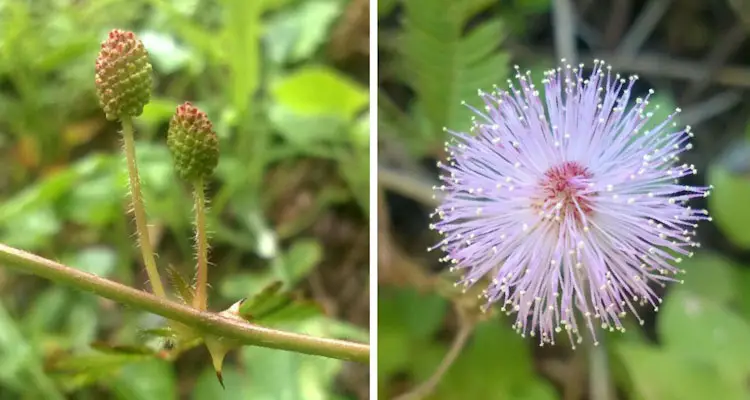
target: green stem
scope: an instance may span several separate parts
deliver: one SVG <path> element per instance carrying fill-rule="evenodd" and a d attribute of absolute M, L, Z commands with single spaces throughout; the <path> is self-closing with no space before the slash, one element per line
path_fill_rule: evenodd
<path fill-rule="evenodd" d="M 271 329 L 223 317 L 217 314 L 206 312 L 117 283 L 5 245 L 0 244 L 0 263 L 18 270 L 36 275 L 62 284 L 66 284 L 130 306 L 148 311 L 191 327 L 207 334 L 235 340 L 243 344 L 284 350 L 364 363 L 369 362 L 369 345 L 317 337 Z"/>
<path fill-rule="evenodd" d="M 205 197 L 203 180 L 199 179 L 194 185 L 195 231 L 197 267 L 196 292 L 194 297 L 193 306 L 202 311 L 207 310 L 207 256 L 208 248 L 206 230 L 205 203 Z"/>
<path fill-rule="evenodd" d="M 147 274 L 154 293 L 159 297 L 166 298 L 166 294 L 157 268 L 148 230 L 147 221 L 140 188 L 140 180 L 136 161 L 135 152 L 134 130 L 131 118 L 124 115 L 121 119 L 123 129 L 124 145 L 128 169 L 133 210 L 135 218 L 138 240 Z"/>
<path fill-rule="evenodd" d="M 593 337 L 586 341 L 589 365 L 589 385 L 590 399 L 595 400 L 609 400 L 614 399 L 611 388 L 608 360 L 604 338 L 605 333 L 601 332 L 598 342 L 595 342 Z"/>

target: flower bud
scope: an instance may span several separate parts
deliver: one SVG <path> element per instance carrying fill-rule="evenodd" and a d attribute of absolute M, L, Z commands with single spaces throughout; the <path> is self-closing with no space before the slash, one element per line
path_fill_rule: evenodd
<path fill-rule="evenodd" d="M 188 102 L 179 106 L 170 122 L 167 138 L 167 145 L 173 157 L 175 169 L 180 177 L 190 182 L 205 178 L 211 175 L 218 162 L 219 153 L 217 137 L 206 114 Z"/>
<path fill-rule="evenodd" d="M 95 67 L 96 75 L 95 82 L 100 104 L 108 120 L 115 120 L 124 116 L 139 116 L 150 99 L 152 80 L 152 67 L 149 61 L 148 54 L 143 44 L 132 32 L 115 29 L 110 32 L 108 38 L 102 43 Z"/>

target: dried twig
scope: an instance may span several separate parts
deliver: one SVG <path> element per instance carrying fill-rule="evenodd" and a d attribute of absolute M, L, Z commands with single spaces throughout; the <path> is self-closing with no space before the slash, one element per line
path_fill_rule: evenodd
<path fill-rule="evenodd" d="M 378 179 L 380 187 L 385 189 L 390 190 L 403 196 L 417 201 L 429 207 L 435 207 L 440 204 L 440 193 L 437 192 L 433 193 L 432 187 L 427 179 L 421 179 L 403 171 L 381 166 L 378 170 Z"/>
<path fill-rule="evenodd" d="M 686 90 L 683 96 L 682 103 L 689 103 L 695 100 L 711 83 L 711 75 L 715 74 L 727 60 L 742 44 L 745 40 L 747 36 L 746 28 L 742 23 L 738 22 L 724 34 L 721 40 L 716 41 L 716 44 L 706 57 L 703 63 L 705 66 L 703 73 L 702 79 L 693 81 L 691 85 Z"/>
<path fill-rule="evenodd" d="M 702 102 L 686 107 L 680 115 L 680 123 L 684 125 L 697 125 L 721 114 L 732 108 L 741 102 L 742 98 L 742 93 L 738 90 L 728 90 Z"/>
<path fill-rule="evenodd" d="M 651 34 L 671 4 L 672 0 L 656 0 L 648 2 L 646 7 L 639 15 L 637 19 L 631 28 L 627 33 L 616 50 L 617 55 L 622 58 L 633 57 L 637 54 L 639 50 L 645 41 Z"/>
<path fill-rule="evenodd" d="M 358 54 L 369 55 L 369 0 L 355 0 L 350 2 L 343 15 L 337 24 L 331 36 L 331 40 L 328 50 L 334 60 L 343 60 Z"/>
<path fill-rule="evenodd" d="M 558 58 L 565 58 L 568 62 L 573 64 L 577 63 L 578 57 L 577 58 L 575 19 L 574 9 L 571 0 L 555 0 L 553 4 L 553 20 L 555 32 L 555 47 Z"/>
<path fill-rule="evenodd" d="M 634 57 L 623 57 L 616 53 L 600 51 L 579 54 L 581 61 L 588 62 L 595 59 L 604 60 L 613 65 L 618 71 L 674 79 L 692 81 L 699 81 L 705 78 L 707 69 L 703 62 L 678 59 L 661 54 L 651 53 L 641 53 Z M 743 88 L 750 88 L 750 67 L 726 65 L 717 69 L 714 74 L 709 74 L 708 80 L 722 85 Z M 531 48 L 515 46 L 512 50 L 516 58 L 537 60 L 542 55 L 554 53 L 551 49 L 535 47 Z"/>
<path fill-rule="evenodd" d="M 632 0 L 615 0 L 605 32 L 604 37 L 605 37 L 604 41 L 608 49 L 609 48 L 613 48 L 620 40 L 626 28 L 629 21 L 632 8 Z"/>
<path fill-rule="evenodd" d="M 411 285 L 417 288 L 429 288 L 434 286 L 435 281 L 432 276 L 419 264 L 415 262 L 396 245 L 391 235 L 390 223 L 389 216 L 387 212 L 386 201 L 382 183 L 381 188 L 378 192 L 378 251 L 378 279 L 380 285 L 387 284 L 392 284 Z"/>

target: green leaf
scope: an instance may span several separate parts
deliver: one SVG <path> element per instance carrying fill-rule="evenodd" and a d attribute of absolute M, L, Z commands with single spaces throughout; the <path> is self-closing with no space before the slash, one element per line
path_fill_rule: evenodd
<path fill-rule="evenodd" d="M 170 99 L 158 97 L 154 97 L 146 105 L 141 116 L 139 116 L 139 121 L 149 125 L 154 129 L 161 123 L 170 119 L 175 112 L 178 102 L 178 101 Z"/>
<path fill-rule="evenodd" d="M 268 270 L 258 273 L 249 273 L 241 272 L 233 274 L 231 279 L 224 279 L 219 287 L 219 291 L 224 298 L 231 299 L 238 299 L 261 291 L 267 286 L 279 279 Z"/>
<path fill-rule="evenodd" d="M 394 11 L 400 0 L 377 0 L 378 12 L 378 17 L 384 17 Z"/>
<path fill-rule="evenodd" d="M 286 140 L 300 149 L 309 153 L 312 151 L 311 146 L 322 143 L 346 143 L 349 139 L 346 133 L 347 124 L 336 116 L 326 115 L 301 115 L 290 110 L 282 106 L 277 105 L 271 107 L 269 114 L 269 118 L 273 125 Z M 330 149 L 324 149 L 329 153 Z"/>
<path fill-rule="evenodd" d="M 176 2 L 165 0 L 147 0 L 160 14 L 159 17 L 164 17 L 166 28 L 192 47 L 197 49 L 212 62 L 219 62 L 225 57 L 226 49 L 221 46 L 216 46 L 216 33 L 202 28 L 194 19 L 190 12 L 179 9 L 178 4 L 185 6 L 186 2 Z"/>
<path fill-rule="evenodd" d="M 125 365 L 112 383 L 113 390 L 119 399 L 125 400 L 140 399 L 157 399 L 164 400 L 177 399 L 177 393 L 176 391 L 177 383 L 174 371 L 171 364 L 163 360 L 153 358 L 146 361 Z"/>
<path fill-rule="evenodd" d="M 741 171 L 748 163 L 748 154 L 750 154 L 750 144 L 744 142 L 729 149 L 726 154 L 710 166 L 708 172 L 708 182 L 715 187 L 708 199 L 709 208 L 716 225 L 727 237 L 735 245 L 745 249 L 750 249 L 750 229 L 746 229 L 750 224 L 750 209 L 746 206 L 750 200 L 750 176 L 747 171 Z"/>
<path fill-rule="evenodd" d="M 686 258 L 680 266 L 686 271 L 686 275 L 683 276 L 684 282 L 682 289 L 701 296 L 712 299 L 720 303 L 728 303 L 736 299 L 738 291 L 735 286 L 737 277 L 738 267 L 728 258 L 720 254 L 705 250 L 698 253 L 693 258 Z"/>
<path fill-rule="evenodd" d="M 337 360 L 246 345 L 240 352 L 240 362 L 243 366 L 243 372 L 231 365 L 225 367 L 222 375 L 227 390 L 223 391 L 218 383 L 213 370 L 205 369 L 199 378 L 194 391 L 194 399 L 281 399 L 286 400 L 331 399 L 335 398 L 332 390 L 334 378 L 340 373 L 343 363 Z M 345 337 L 355 340 L 367 340 L 366 332 L 335 320 L 321 318 L 296 325 L 296 329 L 312 335 L 324 337 Z"/>
<path fill-rule="evenodd" d="M 116 156 L 112 156 L 107 165 L 102 165 L 102 168 L 80 177 L 78 182 L 71 188 L 71 192 L 62 198 L 62 215 L 66 218 L 80 224 L 102 229 L 112 225 L 114 221 L 121 218 L 123 197 L 113 195 L 113 193 L 126 193 L 125 175 L 116 161 Z"/>
<path fill-rule="evenodd" d="M 99 308 L 95 297 L 89 294 L 83 294 L 86 297 L 75 303 L 67 310 L 66 319 L 66 327 L 65 336 L 70 343 L 72 350 L 82 350 L 87 348 L 90 342 L 96 338 L 100 321 L 97 317 L 99 313 Z"/>
<path fill-rule="evenodd" d="M 85 272 L 91 273 L 103 277 L 107 277 L 111 275 L 115 268 L 117 261 L 117 256 L 114 250 L 110 248 L 96 246 L 83 249 L 70 256 L 63 257 L 62 262 L 67 265 L 70 265 Z"/>
<path fill-rule="evenodd" d="M 194 290 L 187 280 L 182 276 L 181 272 L 177 270 L 174 266 L 170 265 L 167 269 L 167 274 L 169 281 L 176 293 L 183 303 L 191 305 L 193 300 L 194 294 Z"/>
<path fill-rule="evenodd" d="M 494 320 L 479 324 L 458 358 L 445 375 L 430 398 L 435 399 L 552 399 L 556 398 L 554 389 L 535 375 L 529 350 L 530 344 L 511 329 L 507 321 Z M 378 316 L 379 325 L 378 338 L 379 348 L 389 350 L 378 352 L 378 379 L 382 394 L 388 396 L 386 383 L 407 372 L 414 382 L 422 382 L 430 377 L 448 351 L 450 340 L 436 334 L 442 327 L 449 304 L 448 300 L 434 294 L 421 294 L 411 289 L 381 288 L 379 295 Z M 491 371 L 492 379 L 488 379 L 488 375 L 479 371 Z"/>
<path fill-rule="evenodd" d="M 470 127 L 471 111 L 461 104 L 464 100 L 471 104 L 478 104 L 482 101 L 477 97 L 477 90 L 491 91 L 493 85 L 503 83 L 509 72 L 509 56 L 498 49 L 506 33 L 503 22 L 496 19 L 485 22 L 474 28 L 464 36 L 463 32 L 470 18 L 490 3 L 481 1 L 471 2 L 455 2 L 451 0 L 404 0 L 406 20 L 400 51 L 403 59 L 404 81 L 416 91 L 417 99 L 414 111 L 425 118 L 425 135 L 437 143 L 443 141 L 442 128 L 465 131 Z"/>
<path fill-rule="evenodd" d="M 330 26 L 341 13 L 342 3 L 334 0 L 310 0 L 302 3 L 286 12 L 282 12 L 276 15 L 268 21 L 265 36 L 273 39 L 268 41 L 268 51 L 271 59 L 278 64 L 298 62 L 308 58 L 324 43 Z"/>
<path fill-rule="evenodd" d="M 60 359 L 50 366 L 51 372 L 64 389 L 68 391 L 79 390 L 100 381 L 106 381 L 115 378 L 122 368 L 131 363 L 137 363 L 153 358 L 150 355 L 107 352 L 105 353 L 96 351 L 80 354 L 70 355 Z"/>
<path fill-rule="evenodd" d="M 259 84 L 260 78 L 260 42 L 262 22 L 261 18 L 264 8 L 264 1 L 222 0 L 225 25 L 221 35 L 222 47 L 226 48 L 226 62 L 229 67 L 228 79 L 226 88 L 230 94 L 231 103 L 234 109 L 242 115 L 248 110 Z"/>
<path fill-rule="evenodd" d="M 9 391 L 18 394 L 26 394 L 46 399 L 63 400 L 63 396 L 50 378 L 45 372 L 41 356 L 28 340 L 1 302 L 0 303 L 0 366 L 0 384 Z"/>
<path fill-rule="evenodd" d="M 354 196 L 363 212 L 367 214 L 369 210 L 369 195 L 370 191 L 369 184 L 369 151 L 360 151 L 349 155 L 340 160 L 339 165 L 339 169 L 340 173 L 347 183 L 351 192 Z"/>
<path fill-rule="evenodd" d="M 273 312 L 263 316 L 256 321 L 265 326 L 276 326 L 284 324 L 296 323 L 317 316 L 321 315 L 323 311 L 320 305 L 311 301 L 307 301 L 292 299 L 284 306 L 277 309 Z"/>
<path fill-rule="evenodd" d="M 311 302 L 307 302 L 295 299 L 295 297 L 288 293 L 283 291 L 283 282 L 277 281 L 268 286 L 251 298 L 241 304 L 239 310 L 239 314 L 242 318 L 265 325 L 270 325 L 293 321 L 299 321 L 304 319 L 321 313 L 320 307 Z"/>
<path fill-rule="evenodd" d="M 261 399 L 306 400 L 323 400 L 332 398 L 332 386 L 343 365 L 343 361 L 322 357 L 305 355 L 291 352 L 281 352 L 276 350 L 252 346 L 242 348 L 241 357 L 247 370 L 247 375 L 245 379 L 252 390 L 252 395 L 246 398 Z M 323 321 L 312 321 L 299 328 L 308 334 L 324 336 L 327 334 Z"/>
<path fill-rule="evenodd" d="M 13 247 L 21 248 L 31 251 L 42 248 L 47 246 L 52 238 L 57 234 L 63 226 L 52 209 L 48 208 L 41 208 L 26 213 L 15 215 L 4 220 L 5 227 L 0 233 L 0 242 Z M 12 227 L 23 227 L 23 229 L 15 229 Z"/>
<path fill-rule="evenodd" d="M 508 322 L 495 320 L 478 326 L 470 343 L 464 350 L 437 387 L 433 398 L 446 400 L 459 398 L 476 399 L 498 398 L 517 399 L 551 400 L 557 398 L 554 388 L 535 374 L 528 342 L 504 324 Z M 420 379 L 426 379 L 432 372 L 422 366 L 420 373 Z M 492 379 L 476 371 L 492 371 Z M 438 363 L 431 363 L 434 367 Z"/>
<path fill-rule="evenodd" d="M 169 151 L 164 143 L 157 144 L 149 142 L 139 142 L 136 143 L 137 158 L 144 196 L 149 196 L 156 197 L 165 193 L 175 185 L 175 175 Z M 144 199 L 148 202 L 149 198 Z"/>
<path fill-rule="evenodd" d="M 616 347 L 616 351 L 627 371 L 640 399 L 647 400 L 677 399 L 684 400 L 703 400 L 713 398 L 720 393 L 722 399 L 730 400 L 747 398 L 741 386 L 733 385 L 724 378 L 714 366 L 697 363 L 686 355 L 679 352 L 662 350 L 649 346 L 634 343 L 620 342 Z"/>
<path fill-rule="evenodd" d="M 367 88 L 360 85 L 332 69 L 322 66 L 312 66 L 302 68 L 289 75 L 282 78 L 273 85 L 271 94 L 274 102 L 295 114 L 302 116 L 333 117 L 346 122 L 352 121 L 356 114 L 364 109 L 368 103 L 369 98 Z"/>
<path fill-rule="evenodd" d="M 354 125 L 350 128 L 350 135 L 355 146 L 359 149 L 369 151 L 365 154 L 369 155 L 370 137 L 370 116 L 369 112 L 363 115 L 356 120 Z"/>
<path fill-rule="evenodd" d="M 23 191 L 19 194 L 0 204 L 0 217 L 2 232 L 0 240 L 8 245 L 32 251 L 46 246 L 49 240 L 58 233 L 61 228 L 61 213 L 65 217 L 80 215 L 80 211 L 92 205 L 85 203 L 82 208 L 80 203 L 73 210 L 79 213 L 68 212 L 72 206 L 68 197 L 75 194 L 78 188 L 87 187 L 83 182 L 106 173 L 112 169 L 114 157 L 108 156 L 102 156 L 92 155 L 79 161 L 70 167 L 53 174 Z M 94 214 L 86 215 L 83 219 L 100 217 L 101 209 L 95 208 L 88 210 Z M 113 197 L 109 191 L 103 204 L 111 204 Z M 14 228 L 19 226 L 23 226 L 22 231 Z M 60 213 L 56 212 L 58 206 L 62 209 Z"/>
<path fill-rule="evenodd" d="M 435 333 L 442 323 L 447 312 L 449 304 L 447 300 L 435 294 L 421 293 L 413 289 L 403 289 L 395 290 L 383 288 L 379 294 L 379 319 L 383 318 L 387 322 L 401 327 L 406 335 L 423 340 Z"/>
<path fill-rule="evenodd" d="M 41 181 L 9 199 L 0 205 L 0 220 L 4 224 L 14 216 L 46 208 L 58 201 L 64 195 L 70 193 L 82 177 L 92 175 L 103 169 L 109 168 L 111 157 L 107 156 L 88 156 L 71 167 L 57 172 L 45 178 Z"/>
<path fill-rule="evenodd" d="M 423 346 L 440 327 L 445 317 L 449 304 L 447 300 L 434 294 L 421 294 L 412 289 L 395 289 L 384 287 L 379 290 L 378 297 L 378 341 L 380 348 L 389 351 L 378 351 L 378 379 L 382 382 L 388 379 L 390 375 L 406 368 L 422 350 Z"/>
<path fill-rule="evenodd" d="M 282 256 L 275 259 L 272 266 L 290 286 L 295 284 L 307 277 L 311 270 L 319 264 L 323 257 L 323 250 L 321 245 L 317 240 L 311 239 L 298 239 L 292 245 L 286 253 Z"/>
<path fill-rule="evenodd" d="M 279 281 L 275 281 L 264 288 L 258 293 L 251 298 L 243 302 L 239 309 L 239 315 L 246 319 L 253 319 L 255 315 L 261 315 L 269 310 L 274 308 L 279 302 L 279 298 L 278 294 L 282 290 L 283 282 Z"/>
<path fill-rule="evenodd" d="M 744 385 L 750 372 L 750 324 L 741 317 L 712 299 L 679 288 L 669 293 L 659 317 L 659 333 L 666 349 L 702 364 L 715 368 L 720 374 L 739 386 Z"/>
<path fill-rule="evenodd" d="M 143 42 L 149 53 L 149 57 L 159 72 L 165 75 L 171 74 L 184 67 L 190 62 L 193 55 L 190 51 L 175 41 L 174 37 L 160 32 L 148 30 L 139 34 L 139 37 Z"/>
<path fill-rule="evenodd" d="M 58 328 L 60 321 L 64 320 L 65 311 L 69 306 L 70 299 L 74 296 L 69 289 L 59 286 L 52 286 L 35 297 L 32 305 L 24 314 L 23 321 L 23 325 L 26 330 L 34 335 L 42 335 L 46 332 L 54 331 Z"/>

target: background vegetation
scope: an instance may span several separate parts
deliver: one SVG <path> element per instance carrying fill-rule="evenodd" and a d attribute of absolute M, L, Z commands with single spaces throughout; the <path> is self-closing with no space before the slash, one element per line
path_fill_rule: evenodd
<path fill-rule="evenodd" d="M 501 0 L 381 0 L 378 6 L 380 59 L 379 88 L 379 214 L 379 394 L 384 399 L 408 392 L 429 379 L 451 348 L 463 348 L 428 399 L 590 399 L 587 387 L 587 361 L 585 351 L 572 352 L 567 344 L 540 348 L 536 342 L 522 339 L 510 329 L 511 320 L 497 315 L 478 316 L 476 293 L 456 294 L 437 254 L 424 251 L 439 239 L 427 229 L 434 202 L 430 189 L 436 178 L 435 161 L 443 158 L 444 126 L 459 130 L 468 126 L 470 113 L 460 103 L 476 101 L 476 89 L 490 90 L 493 83 L 503 87 L 515 64 L 532 71 L 539 80 L 542 70 L 555 66 L 561 52 L 577 51 L 579 61 L 590 65 L 594 58 L 608 60 L 619 73 L 640 75 L 636 90 L 642 95 L 652 86 L 656 91 L 656 119 L 681 106 L 680 123 L 694 125 L 694 149 L 683 160 L 696 165 L 701 174 L 688 180 L 690 184 L 712 184 L 716 187 L 708 201 L 695 202 L 694 207 L 708 207 L 715 220 L 700 227 L 699 238 L 704 247 L 686 265 L 685 285 L 669 285 L 659 314 L 644 309 L 648 322 L 642 328 L 630 318 L 627 334 L 604 334 L 612 387 L 620 399 L 750 399 L 750 268 L 750 153 L 748 121 L 750 76 L 747 39 L 750 26 L 750 3 L 743 1 L 661 0 Z"/>
<path fill-rule="evenodd" d="M 321 304 L 322 313 L 306 319 L 286 322 L 287 329 L 311 334 L 367 341 L 368 313 L 368 46 L 368 2 L 355 0 L 96 0 L 0 0 L 0 187 L 0 241 L 136 287 L 147 281 L 134 244 L 132 220 L 126 216 L 126 177 L 116 124 L 106 122 L 94 92 L 94 62 L 100 43 L 112 27 L 136 31 L 148 50 L 156 73 L 153 99 L 136 122 L 137 147 L 144 194 L 161 266 L 171 265 L 188 274 L 193 270 L 189 191 L 175 179 L 165 142 L 166 126 L 177 104 L 189 99 L 208 113 L 220 136 L 221 160 L 208 192 L 212 205 L 209 217 L 212 234 L 210 310 L 220 310 L 276 280 Z M 330 399 L 364 398 L 368 385 L 367 367 L 321 358 L 259 348 L 244 348 L 230 356 L 224 372 L 227 391 L 220 388 L 203 347 L 189 351 L 172 363 L 158 357 L 158 341 L 147 340 L 138 329 L 160 326 L 159 318 L 29 276 L 21 276 L 0 268 L 0 399 L 116 398 L 121 399 Z"/>

